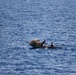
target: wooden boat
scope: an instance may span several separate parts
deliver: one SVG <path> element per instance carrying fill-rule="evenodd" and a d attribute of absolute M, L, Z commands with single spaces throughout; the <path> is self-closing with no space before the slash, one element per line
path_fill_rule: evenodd
<path fill-rule="evenodd" d="M 29 45 L 33 47 L 31 48 L 40 48 L 51 49 L 55 49 L 59 48 L 57 49 L 61 48 L 63 47 L 57 47 L 53 45 L 53 42 L 50 43 L 52 44 L 48 46 L 46 45 L 45 44 L 45 40 L 42 42 L 39 41 L 41 40 L 31 40 L 29 44 L 31 44 Z"/>

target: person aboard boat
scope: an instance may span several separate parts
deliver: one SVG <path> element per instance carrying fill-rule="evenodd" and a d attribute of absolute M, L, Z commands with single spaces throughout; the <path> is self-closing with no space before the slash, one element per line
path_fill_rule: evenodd
<path fill-rule="evenodd" d="M 51 44 L 52 49 L 54 46 L 52 41 Z"/>
<path fill-rule="evenodd" d="M 46 40 L 44 40 L 41 44 L 42 47 L 44 45 Z"/>

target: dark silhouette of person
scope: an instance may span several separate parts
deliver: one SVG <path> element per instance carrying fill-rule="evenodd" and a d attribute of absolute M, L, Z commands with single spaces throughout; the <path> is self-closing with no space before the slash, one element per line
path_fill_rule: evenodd
<path fill-rule="evenodd" d="M 52 49 L 54 46 L 52 41 L 51 44 Z"/>
<path fill-rule="evenodd" d="M 41 44 L 42 47 L 43 45 L 44 43 L 45 45 L 45 41 L 46 41 L 45 39 Z"/>

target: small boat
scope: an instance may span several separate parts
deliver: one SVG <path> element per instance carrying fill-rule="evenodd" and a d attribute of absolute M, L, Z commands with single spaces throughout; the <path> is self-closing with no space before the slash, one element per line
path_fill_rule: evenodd
<path fill-rule="evenodd" d="M 43 42 L 39 42 L 41 41 L 36 39 L 35 40 L 31 40 L 29 44 L 31 44 L 29 45 L 33 47 L 31 48 L 41 48 L 50 49 L 54 49 L 58 48 L 58 49 L 62 47 L 57 47 L 53 45 L 53 42 L 50 43 L 52 44 L 48 46 L 46 45 L 45 44 L 45 39 Z"/>

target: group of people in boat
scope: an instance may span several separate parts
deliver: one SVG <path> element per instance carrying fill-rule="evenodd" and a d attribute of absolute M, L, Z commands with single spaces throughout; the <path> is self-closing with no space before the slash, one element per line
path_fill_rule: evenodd
<path fill-rule="evenodd" d="M 30 46 L 32 46 L 34 48 L 54 48 L 53 42 L 51 42 L 51 45 L 47 46 L 45 45 L 46 41 L 45 39 L 43 42 L 40 42 L 40 40 L 33 40 L 30 42 Z"/>

